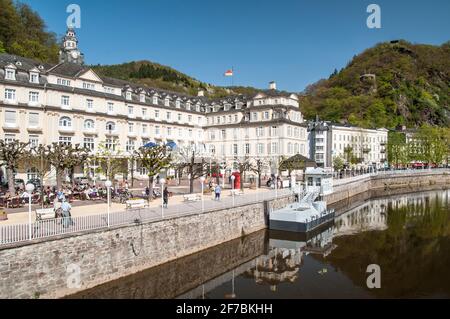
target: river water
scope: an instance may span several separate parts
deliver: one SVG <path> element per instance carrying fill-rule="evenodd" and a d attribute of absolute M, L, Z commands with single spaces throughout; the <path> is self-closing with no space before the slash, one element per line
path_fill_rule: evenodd
<path fill-rule="evenodd" d="M 284 232 L 262 231 L 250 235 L 177 260 L 79 293 L 68 298 L 270 298 L 450 298 L 450 190 L 442 190 L 373 199 L 338 209 L 335 221 L 307 236 Z M 379 265 L 379 288 L 367 288 L 367 279 L 371 274 L 367 270 L 368 265 Z"/>

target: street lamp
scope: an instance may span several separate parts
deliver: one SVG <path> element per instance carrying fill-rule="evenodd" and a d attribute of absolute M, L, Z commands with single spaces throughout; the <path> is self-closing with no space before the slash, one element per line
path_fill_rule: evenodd
<path fill-rule="evenodd" d="M 112 182 L 109 180 L 108 179 L 105 183 L 105 187 L 107 188 L 107 224 L 109 228 L 110 226 L 110 189 L 112 185 Z"/>
<path fill-rule="evenodd" d="M 204 185 L 205 177 L 203 176 L 202 175 L 199 179 L 201 183 L 201 193 L 202 209 L 202 213 L 204 209 Z"/>
<path fill-rule="evenodd" d="M 26 190 L 28 194 L 29 204 L 28 220 L 29 222 L 29 240 L 33 239 L 32 238 L 31 223 L 31 210 L 32 196 L 32 192 L 33 192 L 35 188 L 34 184 L 30 183 L 26 185 Z"/>
<path fill-rule="evenodd" d="M 234 175 L 230 175 L 232 176 L 229 178 L 231 178 L 232 188 L 232 192 L 233 206 L 233 208 L 235 204 L 235 200 L 234 195 L 235 197 L 234 190 L 234 181 L 236 177 Z"/>
<path fill-rule="evenodd" d="M 161 188 L 162 208 L 161 212 L 162 214 L 162 219 L 164 216 L 164 186 L 165 182 L 166 182 L 164 178 L 161 178 L 160 180 Z"/>
<path fill-rule="evenodd" d="M 278 186 L 278 174 L 275 174 L 275 196 L 277 200 L 277 196 L 278 192 L 277 194 Z"/>

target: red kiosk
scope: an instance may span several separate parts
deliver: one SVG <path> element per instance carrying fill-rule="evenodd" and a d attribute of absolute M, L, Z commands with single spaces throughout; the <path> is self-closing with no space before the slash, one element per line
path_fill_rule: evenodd
<path fill-rule="evenodd" d="M 231 174 L 235 177 L 234 182 L 234 189 L 240 189 L 241 183 L 241 176 L 239 172 L 235 172 Z"/>

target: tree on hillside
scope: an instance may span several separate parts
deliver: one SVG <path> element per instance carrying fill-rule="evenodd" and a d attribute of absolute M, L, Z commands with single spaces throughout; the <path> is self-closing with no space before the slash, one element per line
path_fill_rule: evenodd
<path fill-rule="evenodd" d="M 25 143 L 15 140 L 11 142 L 7 142 L 3 140 L 0 140 L 0 165 L 5 166 L 8 179 L 8 188 L 11 195 L 14 196 L 16 193 L 14 179 L 14 174 L 18 168 L 20 164 L 28 150 L 27 150 L 29 143 Z"/>
<path fill-rule="evenodd" d="M 149 195 L 148 200 L 152 202 L 153 196 L 153 189 L 154 177 L 158 174 L 164 169 L 169 167 L 172 160 L 171 154 L 166 146 L 161 146 L 158 145 L 150 147 L 140 147 L 136 152 L 135 150 L 135 155 L 139 162 L 139 164 L 147 170 L 148 178 Z M 161 197 L 163 192 L 161 191 Z"/>
<path fill-rule="evenodd" d="M 0 39 L 6 52 L 47 62 L 57 62 L 59 47 L 54 33 L 47 32 L 45 24 L 38 14 L 31 9 L 28 5 L 8 0 L 0 0 Z"/>

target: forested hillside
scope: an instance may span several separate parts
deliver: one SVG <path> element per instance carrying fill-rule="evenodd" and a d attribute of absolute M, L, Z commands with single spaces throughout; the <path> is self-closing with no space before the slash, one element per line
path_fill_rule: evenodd
<path fill-rule="evenodd" d="M 326 80 L 322 80 L 308 87 L 302 99 L 302 108 L 306 116 L 311 118 L 318 114 L 321 118 L 343 123 L 347 123 L 369 127 L 393 127 L 402 124 L 412 127 L 419 126 L 426 123 L 444 126 L 448 126 L 450 122 L 450 42 L 437 46 L 418 44 L 412 44 L 405 41 L 394 41 L 379 44 L 354 57 L 348 65 L 340 71 L 336 71 Z"/>

